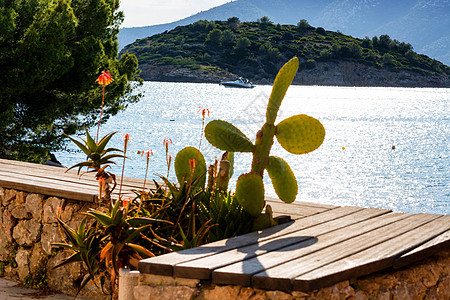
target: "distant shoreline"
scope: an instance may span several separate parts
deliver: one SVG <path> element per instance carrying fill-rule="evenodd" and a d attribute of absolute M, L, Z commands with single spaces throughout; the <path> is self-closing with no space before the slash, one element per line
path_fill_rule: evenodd
<path fill-rule="evenodd" d="M 299 70 L 292 84 L 296 85 L 337 86 L 380 87 L 414 87 L 419 88 L 423 87 L 440 88 L 450 88 L 450 77 L 448 74 L 432 76 L 414 71 L 379 68 L 362 64 L 357 62 L 345 61 L 337 62 L 318 62 L 314 68 Z M 140 77 L 146 81 L 175 82 L 206 83 L 218 83 L 223 81 L 235 80 L 241 76 L 223 70 L 203 69 L 198 70 L 189 68 L 170 65 L 151 65 L 145 64 L 140 66 L 141 72 Z M 270 81 L 265 78 L 247 78 L 257 85 L 271 85 L 274 81 Z"/>

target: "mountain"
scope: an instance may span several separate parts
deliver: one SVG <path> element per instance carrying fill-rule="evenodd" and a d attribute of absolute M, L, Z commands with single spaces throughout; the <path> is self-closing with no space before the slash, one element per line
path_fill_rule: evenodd
<path fill-rule="evenodd" d="M 224 80 L 233 79 L 239 76 L 250 78 L 256 83 L 261 84 L 271 83 L 280 67 L 295 55 L 300 59 L 300 66 L 294 84 L 321 85 L 364 86 L 446 87 L 450 87 L 450 67 L 443 64 L 425 55 L 414 52 L 410 44 L 393 40 L 387 34 L 379 37 L 359 39 L 338 32 L 328 31 L 321 27 L 316 28 L 303 21 L 298 25 L 275 25 L 266 18 L 261 18 L 260 22 L 241 22 L 237 20 L 219 21 L 199 21 L 186 26 L 179 26 L 172 30 L 139 40 L 126 46 L 121 53 L 128 52 L 137 56 L 142 79 L 150 81 L 217 82 Z"/>
<path fill-rule="evenodd" d="M 313 26 L 335 31 L 340 31 L 359 38 L 370 37 L 388 34 L 391 38 L 411 43 L 416 52 L 425 54 L 450 65 L 450 0 L 307 0 L 236 0 L 172 23 L 144 27 L 122 28 L 119 34 L 119 44 L 121 48 L 139 39 L 143 38 L 172 29 L 178 26 L 187 25 L 199 20 L 224 20 L 236 16 L 242 21 L 254 21 L 263 16 L 268 16 L 273 23 L 288 24 L 297 24 L 301 19 L 305 19 Z"/>

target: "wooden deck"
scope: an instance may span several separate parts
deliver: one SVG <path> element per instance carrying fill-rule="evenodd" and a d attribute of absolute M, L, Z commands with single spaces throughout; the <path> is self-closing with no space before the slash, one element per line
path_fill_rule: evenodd
<path fill-rule="evenodd" d="M 69 199 L 88 202 L 94 202 L 98 197 L 98 184 L 93 173 L 84 174 L 80 177 L 75 170 L 71 170 L 67 173 L 65 168 L 16 161 L 0 159 L 0 187 L 25 191 L 32 193 L 37 193 Z M 123 183 L 122 194 L 125 197 L 135 197 L 133 190 L 142 190 L 144 180 L 124 177 Z M 112 197 L 118 198 L 119 187 L 112 192 Z M 120 176 L 117 176 L 117 184 L 120 184 Z"/>
<path fill-rule="evenodd" d="M 372 273 L 383 269 L 403 267 L 442 250 L 450 249 L 450 215 L 413 214 L 399 213 L 381 209 L 354 207 L 345 207 L 299 202 L 292 204 L 285 204 L 276 199 L 267 198 L 267 202 L 271 204 L 275 215 L 290 215 L 294 221 L 257 232 L 252 233 L 191 249 L 144 260 L 139 263 L 140 272 L 145 273 L 206 280 L 219 284 L 229 284 L 251 286 L 264 289 L 291 290 L 307 291 L 331 285 L 340 281 Z M 0 159 L 0 187 L 10 188 L 82 201 L 94 201 L 97 193 L 97 183 L 91 174 L 80 177 L 74 172 L 64 173 L 65 169 Z M 129 196 L 133 195 L 132 190 L 142 190 L 143 179 L 124 178 L 124 195 Z"/>

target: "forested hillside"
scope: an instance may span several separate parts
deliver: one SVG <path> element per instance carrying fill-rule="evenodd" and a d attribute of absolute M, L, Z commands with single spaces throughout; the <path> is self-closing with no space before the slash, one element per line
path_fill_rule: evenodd
<path fill-rule="evenodd" d="M 281 65 L 295 55 L 301 60 L 300 70 L 313 70 L 326 63 L 334 63 L 349 62 L 390 72 L 404 71 L 430 78 L 448 78 L 450 71 L 449 67 L 436 60 L 414 52 L 410 44 L 391 39 L 387 34 L 372 38 L 359 39 L 337 32 L 328 31 L 323 28 L 310 26 L 306 20 L 302 20 L 296 25 L 275 25 L 266 16 L 256 22 L 241 22 L 236 18 L 231 18 L 226 21 L 199 21 L 187 26 L 180 26 L 170 31 L 137 41 L 127 47 L 122 51 L 135 54 L 138 58 L 142 78 L 146 80 L 172 80 L 162 77 L 155 78 L 155 74 L 181 69 L 183 74 L 174 75 L 173 81 L 215 81 L 218 74 L 229 77 L 233 74 L 245 77 L 257 82 L 269 83 L 273 79 Z"/>
<path fill-rule="evenodd" d="M 320 26 L 333 31 L 340 31 L 358 38 L 378 36 L 388 34 L 391 38 L 410 42 L 416 52 L 424 54 L 450 65 L 450 1 L 444 0 L 349 0 L 236 0 L 194 15 L 172 23 L 132 28 L 123 28 L 119 34 L 119 43 L 122 47 L 135 41 L 176 27 L 193 23 L 199 20 L 225 20 L 236 15 L 241 21 L 255 21 L 263 16 L 267 16 L 275 23 L 296 25 L 301 18 L 308 20 L 310 24 L 316 27 Z"/>

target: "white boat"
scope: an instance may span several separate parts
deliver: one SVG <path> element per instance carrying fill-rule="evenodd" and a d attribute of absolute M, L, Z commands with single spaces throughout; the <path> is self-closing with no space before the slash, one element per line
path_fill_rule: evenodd
<path fill-rule="evenodd" d="M 239 79 L 234 81 L 230 81 L 220 82 L 220 85 L 227 87 L 246 88 L 254 88 L 255 86 L 254 84 L 247 79 L 240 77 Z"/>

